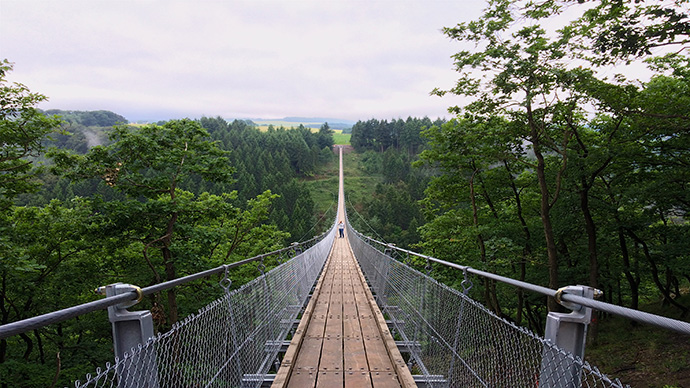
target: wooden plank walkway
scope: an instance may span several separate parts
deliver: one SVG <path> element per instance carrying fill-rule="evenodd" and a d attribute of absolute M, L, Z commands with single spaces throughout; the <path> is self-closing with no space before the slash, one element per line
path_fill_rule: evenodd
<path fill-rule="evenodd" d="M 412 376 L 395 344 L 394 340 L 385 323 L 384 317 L 378 308 L 350 248 L 347 238 L 336 238 L 326 265 L 279 369 L 272 387 L 344 387 L 363 388 L 416 387 Z M 339 214 L 344 214 L 343 203 L 339 200 Z M 341 196 L 342 200 L 342 154 L 341 150 Z"/>

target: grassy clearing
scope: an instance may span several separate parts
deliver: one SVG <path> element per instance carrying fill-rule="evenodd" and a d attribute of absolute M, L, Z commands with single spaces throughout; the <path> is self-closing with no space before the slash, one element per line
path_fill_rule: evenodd
<path fill-rule="evenodd" d="M 383 181 L 382 175 L 368 175 L 359 168 L 361 157 L 363 155 L 353 152 L 344 153 L 344 174 L 345 196 L 347 206 L 353 205 L 356 210 L 361 210 L 363 201 L 372 197 L 375 191 L 377 185 Z"/>
<path fill-rule="evenodd" d="M 352 152 L 344 154 L 344 178 L 346 205 L 354 205 L 357 210 L 361 210 L 361 205 L 365 199 L 371 198 L 375 191 L 376 185 L 383 181 L 382 175 L 369 175 L 363 172 L 359 167 L 361 158 L 361 154 Z"/>
<path fill-rule="evenodd" d="M 264 132 L 268 130 L 269 125 L 271 125 L 275 128 L 283 127 L 286 129 L 294 128 L 298 128 L 301 124 L 310 129 L 314 133 L 318 132 L 323 122 L 306 122 L 308 121 L 300 122 L 291 121 L 275 120 L 253 120 L 256 126 L 260 131 Z"/>
<path fill-rule="evenodd" d="M 310 191 L 315 204 L 315 209 L 318 213 L 320 215 L 329 210 L 329 209 L 334 210 L 337 203 L 337 190 L 338 180 L 336 175 L 334 177 L 304 181 Z"/>
<path fill-rule="evenodd" d="M 334 157 L 333 160 L 326 165 L 321 167 L 314 176 L 309 178 L 304 181 L 310 191 L 315 204 L 315 210 L 320 216 L 332 206 L 334 211 L 337 204 L 338 178 L 338 166 L 337 157 Z"/>
<path fill-rule="evenodd" d="M 344 134 L 343 135 L 342 130 L 335 130 L 333 136 L 335 145 L 349 145 L 350 143 L 351 134 Z"/>
<path fill-rule="evenodd" d="M 264 121 L 255 121 L 256 127 L 262 132 L 267 132 L 270 124 L 276 129 L 282 126 L 286 129 L 297 128 L 299 127 L 300 123 L 292 122 L 288 122 L 276 120 L 268 120 Z M 350 145 L 351 134 L 343 134 L 341 129 L 332 129 L 333 133 L 334 143 L 336 145 Z M 319 130 L 319 128 L 309 128 L 309 125 L 313 125 L 316 124 L 321 125 L 321 123 L 301 123 L 311 130 L 312 133 L 317 133 Z"/>
<path fill-rule="evenodd" d="M 344 173 L 346 204 L 352 203 L 357 210 L 361 210 L 361 205 L 364 199 L 371 198 L 375 190 L 377 184 L 382 182 L 382 176 L 373 176 L 367 175 L 358 168 L 361 155 L 354 152 L 349 152 L 344 154 Z M 315 209 L 320 215 L 329 209 L 330 206 L 334 206 L 337 200 L 338 178 L 338 165 L 336 156 L 332 162 L 322 168 L 317 175 L 305 181 L 315 202 Z"/>

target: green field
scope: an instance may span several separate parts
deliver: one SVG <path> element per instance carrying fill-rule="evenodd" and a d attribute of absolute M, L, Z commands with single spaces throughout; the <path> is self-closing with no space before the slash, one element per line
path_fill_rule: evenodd
<path fill-rule="evenodd" d="M 266 131 L 271 124 L 275 128 L 283 127 L 287 129 L 292 128 L 297 128 L 301 124 L 307 127 L 311 127 L 312 132 L 318 132 L 318 128 L 324 123 L 320 122 L 307 122 L 309 121 L 301 122 L 279 120 L 252 120 L 261 131 Z"/>
<path fill-rule="evenodd" d="M 321 122 L 299 122 L 279 120 L 253 120 L 259 130 L 263 132 L 267 131 L 269 126 L 271 125 L 275 128 L 283 127 L 287 129 L 296 128 L 301 124 L 311 129 L 312 132 L 318 132 L 319 128 L 323 123 Z M 350 145 L 350 138 L 351 134 L 343 134 L 341 129 L 332 129 L 335 145 Z"/>
<path fill-rule="evenodd" d="M 268 130 L 269 125 L 271 125 L 275 128 L 283 127 L 287 129 L 293 128 L 297 128 L 300 123 L 288 122 L 282 122 L 278 120 L 273 121 L 264 121 L 256 122 L 256 126 L 260 131 L 264 132 Z M 350 141 L 351 133 L 343 134 L 342 130 L 338 129 L 333 131 L 334 145 L 349 145 Z M 320 130 L 317 128 L 310 128 L 311 132 L 315 133 Z M 306 126 L 306 123 L 301 123 Z"/>
<path fill-rule="evenodd" d="M 337 145 L 349 145 L 350 143 L 350 139 L 351 135 L 350 133 L 346 134 L 342 134 L 342 130 L 334 130 L 333 139 L 334 137 L 334 144 Z"/>

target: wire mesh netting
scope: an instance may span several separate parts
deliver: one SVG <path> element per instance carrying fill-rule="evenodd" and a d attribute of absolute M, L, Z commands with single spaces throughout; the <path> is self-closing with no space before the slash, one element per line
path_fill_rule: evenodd
<path fill-rule="evenodd" d="M 516 325 L 499 317 L 461 292 L 448 287 L 428 276 L 392 258 L 383 251 L 390 246 L 373 246 L 364 241 L 362 236 L 350 228 L 350 242 L 355 255 L 383 312 L 392 323 L 397 336 L 409 354 L 408 364 L 413 374 L 433 387 L 625 387 L 617 380 L 612 380 L 587 363 L 559 349 L 525 328 Z"/>
<path fill-rule="evenodd" d="M 158 335 L 125 356 L 87 376 L 84 382 L 77 381 L 74 387 L 259 387 L 275 363 L 283 340 L 287 337 L 324 264 L 333 243 L 334 228 L 322 240 L 286 262 L 239 288 L 226 294 L 177 324 L 170 331 Z"/>

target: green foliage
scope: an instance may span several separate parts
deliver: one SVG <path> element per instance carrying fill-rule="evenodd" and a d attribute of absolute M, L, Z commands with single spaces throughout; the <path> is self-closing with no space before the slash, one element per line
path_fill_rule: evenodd
<path fill-rule="evenodd" d="M 319 149 L 332 149 L 334 144 L 333 133 L 334 133 L 329 127 L 328 123 L 324 123 L 320 128 L 318 134 L 317 141 L 317 145 Z"/>
<path fill-rule="evenodd" d="M 194 175 L 213 181 L 228 181 L 232 173 L 226 158 L 227 153 L 221 150 L 217 144 L 207 141 L 208 133 L 195 122 L 187 120 L 166 122 L 163 126 L 149 125 L 137 129 L 127 126 L 114 127 L 110 135 L 111 145 L 93 147 L 87 155 L 81 156 L 57 151 L 51 154 L 55 159 L 58 168 L 72 168 L 67 176 L 76 179 L 99 177 L 108 185 L 132 197 L 142 196 L 150 199 L 162 194 L 168 194 L 173 197 L 176 188 Z"/>
<path fill-rule="evenodd" d="M 71 126 L 78 125 L 85 127 L 110 127 L 123 124 L 127 124 L 128 120 L 124 117 L 113 112 L 104 110 L 92 111 L 68 111 L 55 109 L 45 111 L 47 115 L 59 116 L 66 122 L 70 124 Z"/>
<path fill-rule="evenodd" d="M 32 179 L 38 172 L 31 157 L 37 157 L 43 150 L 42 142 L 49 133 L 57 131 L 60 121 L 54 117 L 48 117 L 35 108 L 37 104 L 47 99 L 44 95 L 30 92 L 26 86 L 18 83 L 9 83 L 6 78 L 14 66 L 5 58 L 0 64 L 0 142 L 2 146 L 0 152 L 0 210 L 4 211 L 9 207 L 16 196 L 22 193 L 35 191 L 39 185 Z"/>
<path fill-rule="evenodd" d="M 112 279 L 112 269 L 98 253 L 100 247 L 97 238 L 102 217 L 93 213 L 88 201 L 76 199 L 67 203 L 55 201 L 44 207 L 15 207 L 12 212 L 0 218 L 0 254 L 1 260 L 0 315 L 3 324 L 94 300 L 96 296 L 90 291 L 97 285 L 105 284 Z M 50 326 L 4 340 L 1 355 L 4 362 L 0 364 L 0 383 L 13 386 L 18 382 L 24 382 L 25 386 L 45 386 L 54 378 L 57 368 L 57 357 L 61 358 L 63 373 L 68 376 L 60 380 L 60 384 L 69 384 L 70 379 L 68 373 L 82 374 L 92 368 L 90 362 L 94 360 L 104 361 L 113 356 L 109 350 L 109 326 L 101 324 L 107 320 L 105 312 L 82 317 L 76 322 Z M 85 285 L 85 277 L 74 274 L 88 274 L 88 280 Z"/>
<path fill-rule="evenodd" d="M 398 150 L 406 150 L 410 155 L 414 155 L 420 152 L 423 146 L 424 142 L 420 135 L 422 130 L 433 125 L 441 125 L 443 121 L 439 120 L 432 123 L 430 119 L 425 117 L 423 119 L 408 117 L 407 120 L 397 119 L 390 122 L 385 120 L 381 121 L 374 119 L 362 122 L 361 120 L 353 126 L 350 141 L 355 150 L 359 152 L 363 152 L 369 150 L 382 152 L 392 147 Z"/>
<path fill-rule="evenodd" d="M 19 84 L 7 84 L 5 76 L 13 67 L 5 60 L 0 67 L 3 116 L 0 121 L 0 208 L 0 321 L 1 325 L 96 299 L 91 289 L 118 281 L 145 286 L 278 249 L 291 239 L 310 237 L 320 232 L 315 226 L 314 202 L 306 186 L 297 179 L 315 175 L 321 164 L 334 164 L 332 131 L 325 123 L 317 134 L 302 126 L 289 130 L 278 128 L 262 134 L 248 121 L 228 123 L 221 119 L 171 120 L 156 125 L 128 126 L 124 118 L 111 112 L 49 111 L 64 116 L 65 124 L 33 107 L 46 98 Z M 73 380 L 112 359 L 110 328 L 104 311 L 0 341 L 0 386 L 49 386 L 57 375 L 56 385 L 68 386 Z M 218 296 L 219 287 L 213 278 L 147 297 L 140 307 L 152 310 L 157 331 L 167 331 L 180 317 L 196 311 Z M 233 275 L 233 286 L 240 286 L 258 275 L 254 267 L 238 269 Z M 40 170 L 33 168 L 36 161 L 54 162 L 50 169 Z M 50 140 L 45 136 L 53 131 L 58 134 Z M 53 147 L 47 156 L 43 154 L 45 147 Z M 42 182 L 41 191 L 33 193 Z"/>
<path fill-rule="evenodd" d="M 287 234 L 279 231 L 276 226 L 262 225 L 269 213 L 270 203 L 278 197 L 268 191 L 248 200 L 244 210 L 238 205 L 236 192 L 215 195 L 204 192 L 198 195 L 180 188 L 197 178 L 202 182 L 230 184 L 232 170 L 228 163 L 227 152 L 219 148 L 219 143 L 210 141 L 207 131 L 196 122 L 189 120 L 171 120 L 162 126 L 150 125 L 139 128 L 124 126 L 115 127 L 110 133 L 111 145 L 93 147 L 85 156 L 55 150 L 52 154 L 56 163 L 56 171 L 65 171 L 66 176 L 73 179 L 88 179 L 97 178 L 126 197 L 118 201 L 95 201 L 98 210 L 109 217 L 110 223 L 105 232 L 114 238 L 137 243 L 141 247 L 142 267 L 148 267 L 153 282 L 176 279 L 181 274 L 190 274 L 246 254 L 259 253 L 256 249 L 270 247 L 286 238 Z M 168 314 L 167 321 L 171 324 L 178 320 L 178 307 L 176 294 L 174 290 L 168 292 L 167 304 Z"/>
<path fill-rule="evenodd" d="M 236 189 L 240 199 L 246 200 L 268 189 L 279 196 L 273 204 L 269 216 L 270 222 L 289 233 L 293 240 L 310 234 L 317 235 L 321 230 L 310 230 L 317 220 L 313 200 L 309 191 L 300 179 L 314 176 L 318 170 L 318 166 L 328 163 L 334 158 L 331 148 L 332 142 L 332 132 L 325 123 L 319 133 L 314 133 L 309 129 L 302 126 L 297 128 L 287 129 L 281 127 L 263 132 L 245 122 L 235 120 L 231 124 L 220 118 L 202 118 L 199 123 L 208 128 L 212 138 L 220 141 L 221 147 L 229 151 L 230 164 L 236 168 L 236 181 L 231 184 L 212 184 L 205 187 L 211 192 L 217 193 Z M 319 149 L 321 144 L 327 145 Z"/>
<path fill-rule="evenodd" d="M 595 63 L 611 63 L 621 59 L 631 61 L 638 58 L 652 55 L 652 50 L 659 47 L 668 46 L 682 46 L 690 42 L 690 18 L 688 14 L 690 10 L 687 0 L 674 1 L 676 2 L 660 3 L 625 2 L 619 1 L 603 1 L 595 7 L 586 11 L 582 18 L 572 25 L 573 33 L 582 37 L 581 44 L 577 47 L 582 50 L 583 55 Z"/>
<path fill-rule="evenodd" d="M 443 30 L 449 37 L 475 45 L 474 49 L 460 52 L 453 57 L 460 77 L 452 89 L 435 91 L 439 96 L 450 92 L 471 99 L 466 106 L 450 108 L 459 115 L 456 120 L 425 130 L 431 146 L 420 155 L 423 163 L 441 173 L 432 179 L 422 203 L 427 222 L 421 229 L 423 249 L 435 256 L 537 283 L 548 279 L 552 289 L 567 284 L 588 284 L 604 290 L 609 301 L 624 301 L 636 308 L 643 295 L 656 295 L 686 315 L 689 308 L 676 299 L 690 281 L 686 253 L 688 249 L 687 196 L 690 115 L 688 111 L 688 57 L 679 53 L 647 60 L 657 75 L 647 82 L 628 81 L 621 75 L 608 79 L 597 74 L 598 54 L 630 59 L 659 43 L 673 41 L 684 33 L 669 26 L 668 20 L 686 21 L 686 17 L 676 12 L 652 14 L 661 7 L 607 2 L 553 34 L 541 27 L 563 11 L 559 2 L 518 2 L 492 1 L 480 19 Z M 541 321 L 534 313 L 537 302 L 518 294 L 518 300 L 503 298 L 487 284 L 477 290 L 490 308 L 519 322 L 526 319 L 535 331 L 540 331 Z M 614 40 L 596 47 L 581 44 L 611 26 L 625 27 L 631 27 L 650 35 L 645 42 L 632 34 L 632 46 L 624 47 Z M 574 65 L 574 56 L 591 59 L 592 69 Z M 628 15 L 617 20 L 610 11 Z M 599 22 L 582 27 L 593 17 Z M 656 25 L 649 30 L 642 24 Z"/>
<path fill-rule="evenodd" d="M 350 214 L 350 221 L 358 230 L 382 240 L 394 243 L 409 249 L 419 242 L 419 234 L 417 230 L 425 221 L 418 202 L 423 196 L 424 189 L 432 172 L 422 166 L 413 170 L 411 164 L 417 158 L 415 154 L 409 154 L 413 150 L 423 149 L 424 143 L 418 148 L 397 149 L 391 146 L 383 152 L 369 149 L 360 153 L 346 154 L 346 169 L 348 163 L 357 167 L 355 171 L 345 171 L 346 192 Z M 408 118 L 407 123 L 416 130 L 421 130 L 423 120 Z M 366 123 L 358 122 L 359 127 L 379 122 L 372 120 Z M 399 126 L 405 126 L 404 121 L 398 120 Z"/>

